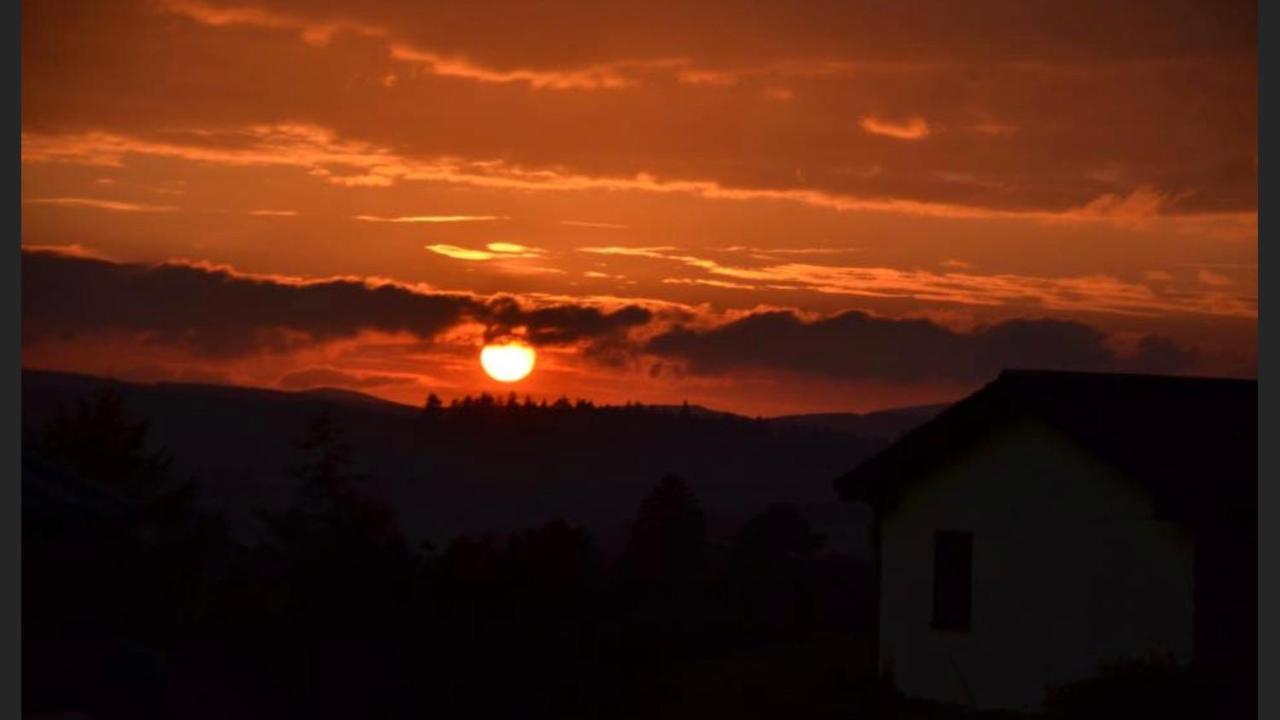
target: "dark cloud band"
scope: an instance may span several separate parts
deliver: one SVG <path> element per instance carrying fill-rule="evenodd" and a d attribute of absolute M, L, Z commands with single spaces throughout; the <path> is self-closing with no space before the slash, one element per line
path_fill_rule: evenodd
<path fill-rule="evenodd" d="M 176 263 L 153 265 L 123 263 L 46 251 L 24 251 L 22 261 L 23 343 L 54 336 L 70 336 L 109 329 L 136 333 L 146 342 L 176 347 L 207 357 L 234 357 L 265 350 L 282 350 L 353 337 L 364 331 L 403 332 L 428 340 L 461 323 L 478 322 L 487 326 L 490 337 L 520 330 L 534 345 L 561 344 L 609 335 L 649 321 L 650 311 L 633 305 L 614 310 L 567 304 L 528 308 L 511 298 L 487 299 L 464 294 L 422 292 L 394 284 L 373 285 L 352 278 L 305 282 L 243 275 L 227 269 Z"/>
<path fill-rule="evenodd" d="M 757 313 L 708 330 L 676 328 L 652 339 L 645 349 L 650 353 L 683 362 L 692 373 L 713 374 L 746 369 L 792 372 L 849 380 L 872 379 L 906 381 L 933 379 L 969 381 L 992 377 L 1003 368 L 1018 367 L 1071 370 L 1177 372 L 1189 367 L 1191 353 L 1167 339 L 1149 336 L 1140 342 L 1135 355 L 1122 357 L 1109 345 L 1107 336 L 1096 328 L 1077 322 L 1048 319 L 1018 319 L 985 326 L 968 333 L 955 331 L 927 320 L 881 318 L 853 311 L 810 322 L 786 311 Z"/>

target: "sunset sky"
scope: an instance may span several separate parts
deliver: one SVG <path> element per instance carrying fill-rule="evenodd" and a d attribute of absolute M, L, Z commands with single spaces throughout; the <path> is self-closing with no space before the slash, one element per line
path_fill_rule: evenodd
<path fill-rule="evenodd" d="M 409 403 L 482 391 L 591 398 L 599 402 L 694 403 L 751 414 L 869 409 L 957 399 L 1009 366 L 1250 376 L 1257 372 L 1257 63 L 1256 2 L 1127 2 L 793 2 L 539 2 L 26 0 L 22 28 L 23 359 L 25 367 L 79 371 L 137 380 L 184 380 L 281 388 L 346 387 Z M 477 360 L 484 341 L 516 336 L 540 351 L 534 374 L 510 386 L 487 379 Z"/>

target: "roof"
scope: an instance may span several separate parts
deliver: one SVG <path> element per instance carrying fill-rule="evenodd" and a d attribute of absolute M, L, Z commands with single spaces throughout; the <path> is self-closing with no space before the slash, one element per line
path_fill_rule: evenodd
<path fill-rule="evenodd" d="M 1151 489 L 1161 511 L 1187 523 L 1212 517 L 1256 520 L 1258 465 L 1256 380 L 1021 370 L 1004 370 L 996 380 L 955 404 L 834 482 L 842 499 L 868 501 L 881 512 L 892 509 L 901 488 L 996 429 L 1016 420 L 1037 419 L 1061 431 L 1095 456 Z"/>

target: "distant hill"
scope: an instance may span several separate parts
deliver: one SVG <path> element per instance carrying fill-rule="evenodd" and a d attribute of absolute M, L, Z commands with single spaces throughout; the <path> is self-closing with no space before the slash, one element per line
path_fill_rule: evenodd
<path fill-rule="evenodd" d="M 930 420 L 948 406 L 946 403 L 892 409 L 863 414 L 849 413 L 828 413 L 779 416 L 770 421 L 781 425 L 810 427 L 845 432 L 863 437 L 892 441 Z"/>
<path fill-rule="evenodd" d="M 644 406 L 573 409 L 478 407 L 464 411 L 447 409 L 430 419 L 421 409 L 346 390 L 325 389 L 300 392 L 182 383 L 138 384 L 64 373 L 24 371 L 22 418 L 27 432 L 35 431 L 79 398 L 109 383 L 119 389 L 131 414 L 149 420 L 151 442 L 173 454 L 176 472 L 199 479 L 205 503 L 225 510 L 235 529 L 249 536 L 256 531 L 256 511 L 288 502 L 296 485 L 288 470 L 297 458 L 293 448 L 311 417 L 326 407 L 346 430 L 361 470 L 370 477 L 369 491 L 390 503 L 410 540 L 443 543 L 460 534 L 502 533 L 561 517 L 588 528 L 607 550 L 618 547 L 643 495 L 668 471 L 688 479 L 710 514 L 714 531 L 723 536 L 772 502 L 797 503 L 836 548 L 860 553 L 865 531 L 862 509 L 837 501 L 831 481 L 883 447 L 885 428 L 900 428 L 927 411 L 915 407 L 893 414 L 796 416 L 761 420 L 699 408 Z"/>

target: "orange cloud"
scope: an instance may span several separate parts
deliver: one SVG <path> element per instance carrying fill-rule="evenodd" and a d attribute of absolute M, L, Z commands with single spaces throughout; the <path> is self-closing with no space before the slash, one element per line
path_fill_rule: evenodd
<path fill-rule="evenodd" d="M 679 71 L 676 75 L 677 81 L 684 84 L 728 87 L 736 84 L 738 78 L 733 73 L 720 71 L 710 70 L 689 69 Z"/>
<path fill-rule="evenodd" d="M 487 249 L 495 253 L 512 254 L 524 254 L 528 255 L 535 254 L 541 254 L 539 250 L 515 243 L 496 242 L 486 244 Z"/>
<path fill-rule="evenodd" d="M 249 6 L 216 6 L 194 0 L 164 0 L 163 7 L 171 13 L 181 15 L 202 24 L 217 27 L 237 25 L 246 25 L 267 28 L 297 30 L 306 43 L 318 46 L 327 45 L 337 33 L 346 32 L 367 36 L 385 36 L 386 30 L 375 26 L 347 21 L 307 22 L 295 16 L 266 9 Z"/>
<path fill-rule="evenodd" d="M 621 224 L 598 222 L 577 221 L 567 220 L 563 220 L 558 223 L 567 226 L 607 229 L 629 229 L 629 226 Z"/>
<path fill-rule="evenodd" d="M 356 215 L 355 219 L 368 222 L 403 223 L 447 223 L 470 222 L 503 220 L 508 219 L 504 216 L 480 216 L 458 215 L 431 215 L 388 217 L 383 217 L 367 215 Z"/>
<path fill-rule="evenodd" d="M 1136 189 L 1127 195 L 1105 194 L 1093 199 L 1078 209 L 1078 213 L 1085 216 L 1130 220 L 1139 220 L 1157 215 L 1179 197 L 1160 192 L 1154 188 L 1144 186 Z"/>
<path fill-rule="evenodd" d="M 1187 293 L 1159 293 L 1151 287 L 1105 275 L 1062 277 L 1043 277 L 1008 274 L 988 275 L 954 272 L 938 273 L 882 267 L 829 266 L 795 263 L 748 268 L 725 265 L 714 260 L 670 252 L 671 248 L 631 248 L 617 247 L 579 247 L 580 252 L 637 257 L 676 262 L 717 276 L 758 283 L 765 287 L 787 286 L 826 294 L 882 298 L 911 298 L 919 301 L 982 306 L 1030 306 L 1060 311 L 1080 311 L 1138 316 L 1152 316 L 1181 313 L 1248 318 L 1257 317 L 1256 299 L 1215 292 Z"/>
<path fill-rule="evenodd" d="M 101 259 L 106 259 L 102 254 L 79 244 L 52 245 L 44 244 L 29 244 L 25 243 L 21 245 L 23 252 L 49 253 L 76 258 Z"/>
<path fill-rule="evenodd" d="M 570 90 L 617 89 L 635 84 L 636 80 L 623 72 L 624 67 L 638 65 L 650 65 L 654 63 L 612 63 L 571 70 L 547 71 L 525 69 L 501 70 L 486 68 L 461 57 L 446 57 L 436 53 L 418 49 L 404 43 L 396 42 L 390 48 L 391 56 L 395 59 L 418 64 L 434 75 L 459 78 L 488 83 L 508 83 L 523 82 L 540 89 Z M 659 61 L 659 65 L 669 64 Z"/>
<path fill-rule="evenodd" d="M 86 208 L 124 212 L 171 212 L 178 209 L 175 207 L 92 198 L 70 197 L 56 197 L 54 198 L 36 198 L 23 200 L 25 204 L 50 205 L 64 207 Z"/>
<path fill-rule="evenodd" d="M 426 246 L 426 250 L 454 259 L 469 261 L 484 261 L 491 260 L 499 256 L 497 253 L 471 249 L 445 244 L 435 244 Z"/>
<path fill-rule="evenodd" d="M 971 128 L 974 132 L 985 135 L 997 136 L 1010 134 L 1017 131 L 1017 127 L 1013 125 L 993 122 L 984 122 L 973 125 Z"/>
<path fill-rule="evenodd" d="M 728 186 L 712 180 L 661 179 L 647 172 L 628 176 L 583 175 L 558 169 L 533 169 L 497 160 L 471 161 L 454 157 L 416 158 L 398 154 L 393 149 L 363 141 L 342 139 L 329 129 L 306 123 L 246 126 L 225 136 L 240 141 L 235 146 L 155 141 L 103 132 L 59 135 L 23 133 L 22 158 L 25 164 L 62 163 L 120 167 L 130 155 L 171 158 L 219 165 L 296 167 L 330 184 L 352 187 L 390 186 L 402 182 L 434 182 L 492 189 L 553 192 L 602 191 L 677 194 L 712 200 L 788 202 L 840 212 L 870 212 L 957 219 L 1017 219 L 1046 222 L 1103 222 L 1131 227 L 1158 218 L 1174 218 L 1191 230 L 1234 239 L 1256 237 L 1256 212 L 1212 213 L 1172 216 L 1165 213 L 1170 204 L 1187 194 L 1168 195 L 1144 186 L 1127 195 L 1106 194 L 1074 209 L 1062 211 L 1016 210 L 879 196 L 861 196 L 814 189 L 784 189 Z"/>
<path fill-rule="evenodd" d="M 237 25 L 297 31 L 304 42 L 314 46 L 327 46 L 336 35 L 344 33 L 378 39 L 386 43 L 391 59 L 413 64 L 433 75 L 463 79 L 484 83 L 525 83 L 537 89 L 572 90 L 616 89 L 633 85 L 637 81 L 627 70 L 686 65 L 686 60 L 653 60 L 609 63 L 565 70 L 499 69 L 484 66 L 461 56 L 450 56 L 417 47 L 399 38 L 388 27 L 344 20 L 316 21 L 298 16 L 250 6 L 217 7 L 195 0 L 166 0 L 164 6 L 168 11 L 208 26 L 219 27 Z M 384 77 L 384 85 L 394 85 L 394 78 L 389 84 Z"/>
<path fill-rule="evenodd" d="M 522 258 L 534 258 L 539 257 L 543 254 L 541 250 L 514 243 L 494 242 L 486 245 L 487 250 L 479 250 L 444 244 L 435 244 L 426 246 L 426 250 L 454 259 L 468 261 L 508 260 Z M 506 269 L 527 272 L 562 272 L 556 269 L 546 268 L 534 268 L 527 266 L 506 265 Z"/>
<path fill-rule="evenodd" d="M 763 247 L 741 246 L 731 246 L 721 249 L 726 252 L 743 252 L 750 253 L 758 257 L 765 257 L 773 255 L 837 255 L 854 254 L 862 252 L 864 248 L 854 247 Z"/>
<path fill-rule="evenodd" d="M 1224 275 L 1203 269 L 1198 272 L 1197 277 L 1200 283 L 1211 286 L 1228 286 L 1233 284 L 1232 279 Z"/>
<path fill-rule="evenodd" d="M 920 140 L 930 135 L 930 129 L 926 121 L 919 117 L 912 117 L 900 122 L 868 115 L 861 119 L 859 125 L 865 131 L 871 134 L 884 136 L 902 140 Z"/>
<path fill-rule="evenodd" d="M 666 278 L 661 281 L 665 284 L 699 285 L 727 289 L 754 290 L 758 288 L 753 285 L 717 280 L 711 280 L 699 278 Z"/>

